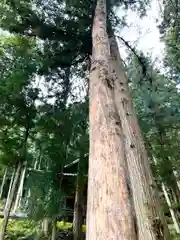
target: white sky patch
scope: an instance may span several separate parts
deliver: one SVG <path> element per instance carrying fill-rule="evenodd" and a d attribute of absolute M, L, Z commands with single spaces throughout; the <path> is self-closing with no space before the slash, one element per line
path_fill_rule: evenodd
<path fill-rule="evenodd" d="M 129 28 L 126 27 L 120 32 L 121 36 L 133 46 L 137 46 L 137 48 L 145 53 L 149 53 L 151 54 L 153 59 L 159 58 L 159 63 L 161 63 L 163 56 L 164 46 L 163 42 L 160 42 L 160 35 L 158 27 L 157 27 L 161 20 L 162 4 L 161 6 L 160 0 L 152 0 L 151 6 L 149 10 L 147 12 L 147 16 L 141 19 L 140 19 L 136 13 L 131 11 L 132 10 L 128 10 L 127 19 L 128 25 L 132 26 Z M 122 57 L 125 58 L 127 57 L 126 48 L 122 43 L 120 47 Z M 117 12 L 118 15 L 120 15 L 120 11 L 119 13 Z"/>

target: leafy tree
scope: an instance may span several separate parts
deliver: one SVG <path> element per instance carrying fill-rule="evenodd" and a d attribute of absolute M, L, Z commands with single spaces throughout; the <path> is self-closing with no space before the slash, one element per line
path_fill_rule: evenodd
<path fill-rule="evenodd" d="M 27 148 L 30 132 L 34 125 L 34 119 L 36 115 L 36 111 L 34 103 L 38 95 L 37 90 L 32 87 L 32 83 L 33 76 L 36 72 L 37 66 L 32 62 L 29 66 L 28 62 L 28 58 L 36 56 L 34 53 L 26 49 L 33 44 L 33 40 L 29 41 L 22 37 L 12 38 L 3 38 L 1 44 L 3 48 L 1 62 L 2 67 L 1 76 L 0 93 L 1 91 L 2 100 L 0 105 L 1 115 L 1 161 L 6 165 L 14 165 L 17 170 L 13 182 L 10 196 L 5 209 L 4 220 L 2 226 L 1 238 L 3 240 L 6 229 L 10 212 L 12 205 L 14 196 L 20 173 L 24 163 L 27 161 Z M 9 68 L 4 65 L 8 63 L 10 66 Z"/>
<path fill-rule="evenodd" d="M 162 15 L 163 19 L 161 25 L 159 26 L 160 28 L 160 32 L 162 36 L 162 40 L 164 41 L 165 45 L 165 56 L 164 63 L 167 70 L 171 76 L 172 80 L 177 81 L 175 82 L 179 83 L 179 51 L 180 47 L 179 28 L 179 21 L 180 23 L 179 10 L 180 9 L 179 2 L 176 0 L 169 0 L 164 3 L 164 9 Z"/>

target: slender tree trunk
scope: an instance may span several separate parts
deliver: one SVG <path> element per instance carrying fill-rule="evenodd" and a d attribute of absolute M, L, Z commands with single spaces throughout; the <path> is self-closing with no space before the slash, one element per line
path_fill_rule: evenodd
<path fill-rule="evenodd" d="M 80 158 L 78 165 L 78 173 L 76 187 L 76 191 L 74 207 L 73 224 L 73 232 L 74 240 L 82 240 L 83 236 L 82 231 L 83 218 L 83 214 L 84 196 L 83 195 L 85 183 L 84 177 L 82 174 L 80 167 L 81 161 L 84 160 Z"/>
<path fill-rule="evenodd" d="M 118 109 L 120 118 L 122 122 L 123 129 L 123 133 L 125 137 L 125 143 L 126 155 L 133 198 L 133 201 L 136 214 L 138 229 L 138 239 L 141 240 L 147 239 L 145 240 L 169 239 L 169 235 L 163 214 L 162 210 L 161 210 L 156 189 L 155 183 L 153 179 L 149 162 L 143 139 L 141 133 L 129 91 L 127 79 L 125 75 L 125 72 L 119 52 L 117 42 L 115 38 L 113 33 L 111 32 L 110 40 L 111 52 L 111 58 L 110 63 L 112 75 L 116 73 L 115 90 L 115 99 L 116 105 Z"/>
<path fill-rule="evenodd" d="M 73 232 L 74 240 L 82 240 L 82 232 L 83 216 L 83 209 L 82 205 L 83 197 L 82 193 L 79 187 L 77 185 L 75 200 L 74 207 L 73 224 Z"/>
<path fill-rule="evenodd" d="M 126 175 L 124 149 L 122 130 L 121 124 L 113 99 L 114 84 L 113 80 L 110 76 L 108 60 L 110 56 L 110 52 L 108 38 L 106 30 L 106 0 L 98 0 L 95 12 L 92 34 L 93 46 L 93 50 L 92 63 L 90 77 L 90 150 L 89 163 L 88 186 L 87 220 L 86 223 L 86 240 L 111 240 L 115 239 L 128 240 L 132 240 L 136 239 L 134 224 L 126 179 Z"/>
<path fill-rule="evenodd" d="M 174 173 L 174 167 L 172 161 L 168 155 L 168 152 L 166 157 L 162 156 L 163 160 L 163 164 L 165 161 L 166 167 L 167 169 L 168 167 L 168 177 L 166 172 L 162 175 L 166 176 L 167 180 L 168 180 L 168 184 L 170 185 L 172 190 L 175 197 L 174 201 L 179 202 L 180 200 L 180 192 L 177 181 L 176 177 Z M 155 114 L 154 117 L 154 118 L 156 122 L 156 129 L 157 127 L 159 137 L 157 139 L 157 144 L 160 145 L 162 153 L 165 149 L 164 148 L 164 146 L 168 146 L 170 143 L 168 140 L 164 127 L 163 127 L 157 118 Z M 158 109 L 157 107 L 156 109 Z"/>
<path fill-rule="evenodd" d="M 170 176 L 172 183 L 172 188 L 174 196 L 174 200 L 178 203 L 180 202 L 180 192 L 176 177 L 175 176 L 173 170 L 171 176 L 171 178 Z"/>
<path fill-rule="evenodd" d="M 170 185 L 173 192 L 174 199 L 176 203 L 179 203 L 180 201 L 180 192 L 178 184 L 177 179 L 173 170 L 173 167 L 174 169 L 172 162 L 170 161 L 172 160 L 167 157 L 165 161 L 168 166 L 169 170 L 169 174 L 168 178 L 169 184 Z"/>
<path fill-rule="evenodd" d="M 26 170 L 26 163 L 22 169 L 21 175 L 20 182 L 16 198 L 13 210 L 13 212 L 16 212 L 17 208 L 19 208 L 22 197 L 23 192 L 24 182 Z"/>
<path fill-rule="evenodd" d="M 0 200 L 2 197 L 3 191 L 6 180 L 7 172 L 8 168 L 6 167 L 3 177 L 3 178 L 0 190 Z"/>
<path fill-rule="evenodd" d="M 8 193 L 6 201 L 4 208 L 5 210 L 9 201 L 10 196 L 13 183 L 16 169 L 13 169 L 13 170 L 10 182 L 9 187 Z"/>
<path fill-rule="evenodd" d="M 16 171 L 14 179 L 12 186 L 10 195 L 9 199 L 7 203 L 7 205 L 4 211 L 4 218 L 2 224 L 1 232 L 0 236 L 0 240 L 4 240 L 5 235 L 8 222 L 9 216 L 11 209 L 14 197 L 15 192 L 19 177 L 21 171 L 22 163 L 19 163 L 17 168 Z"/>
<path fill-rule="evenodd" d="M 38 166 L 39 171 L 41 169 L 42 157 L 40 155 Z M 36 169 L 37 169 L 37 168 L 36 167 Z"/>
<path fill-rule="evenodd" d="M 57 231 L 56 227 L 56 223 L 55 220 L 52 224 L 52 233 L 51 240 L 56 240 L 56 229 Z"/>
<path fill-rule="evenodd" d="M 167 204 L 169 208 L 170 213 L 173 221 L 174 225 L 175 228 L 177 233 L 180 234 L 180 226 L 178 220 L 178 215 L 177 217 L 176 213 L 172 207 L 172 206 L 168 193 L 164 184 L 162 182 L 162 188 Z"/>
<path fill-rule="evenodd" d="M 37 169 L 38 161 L 36 158 L 33 168 L 36 169 Z M 39 167 L 38 169 L 40 169 Z"/>
<path fill-rule="evenodd" d="M 178 187 L 180 191 L 180 179 L 179 181 L 180 178 L 179 169 L 175 169 L 177 170 L 174 170 L 174 174 L 176 178 Z"/>
<path fill-rule="evenodd" d="M 177 211 L 176 213 L 172 207 L 171 200 L 168 193 L 167 189 L 164 183 L 162 181 L 161 186 L 162 190 L 168 206 L 169 208 L 169 209 L 173 223 L 177 233 L 179 234 L 180 232 L 180 226 L 178 220 L 178 216 Z M 155 156 L 152 155 L 153 160 L 155 165 L 157 165 L 157 161 L 155 157 Z"/>
<path fill-rule="evenodd" d="M 27 192 L 27 193 L 26 197 L 27 195 L 25 205 L 27 207 L 29 204 L 29 200 L 31 196 L 31 189 L 29 188 Z"/>
<path fill-rule="evenodd" d="M 49 235 L 49 228 L 51 221 L 52 220 L 48 218 L 44 218 L 42 224 L 42 231 L 45 237 L 48 237 Z"/>
<path fill-rule="evenodd" d="M 173 172 L 176 179 L 178 189 L 180 192 L 180 186 L 179 175 L 177 170 L 174 170 Z"/>

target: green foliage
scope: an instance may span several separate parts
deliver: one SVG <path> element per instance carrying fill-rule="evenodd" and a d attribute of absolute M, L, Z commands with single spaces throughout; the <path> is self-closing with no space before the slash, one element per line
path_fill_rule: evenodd
<path fill-rule="evenodd" d="M 170 239 L 175 240 L 179 240 L 180 238 L 180 236 L 176 234 L 176 233 L 175 229 L 173 225 L 169 225 L 169 227 L 171 235 L 172 238 Z"/>
<path fill-rule="evenodd" d="M 72 228 L 72 223 L 68 222 L 66 222 L 60 221 L 62 222 L 57 222 L 57 228 L 61 230 L 67 230 Z M 82 227 L 84 233 L 86 230 L 86 226 L 84 225 Z"/>
<path fill-rule="evenodd" d="M 64 205 L 64 195 L 70 194 L 71 189 L 74 184 L 72 185 L 70 189 L 65 190 L 65 192 L 61 191 L 61 172 L 66 164 L 73 162 L 81 154 L 87 153 L 88 149 L 87 140 L 85 139 L 86 135 L 87 121 L 86 109 L 87 103 L 79 103 L 73 104 L 66 108 L 66 111 L 57 108 L 53 111 L 52 115 L 50 114 L 41 118 L 39 123 L 37 123 L 37 129 L 39 136 L 35 146 L 39 151 L 39 146 L 41 146 L 41 163 L 42 161 L 41 168 L 42 172 L 31 172 L 28 177 L 27 190 L 29 187 L 33 194 L 29 200 L 29 209 L 30 215 L 40 220 L 46 216 L 55 217 L 62 215 L 66 215 L 66 212 L 63 213 Z M 87 173 L 87 166 L 84 171 Z M 48 135 L 50 139 L 46 139 Z M 78 171 L 75 168 L 75 173 Z"/>
<path fill-rule="evenodd" d="M 19 240 L 23 238 L 23 237 L 31 239 L 38 239 L 38 237 L 40 230 L 40 226 L 38 222 L 26 220 L 10 220 L 7 228 L 7 232 L 6 239 L 11 240 L 15 240 L 19 239 Z M 57 227 L 58 231 L 66 231 L 72 228 L 72 223 L 68 222 L 57 222 Z M 83 228 L 83 232 L 85 232 L 85 225 L 83 225 L 82 228 Z M 2 221 L 1 219 L 0 224 L 1 226 Z"/>
<path fill-rule="evenodd" d="M 179 65 L 179 58 L 180 40 L 179 33 L 180 27 L 179 29 L 180 23 L 180 19 L 179 15 L 180 7 L 179 2 L 176 0 L 169 0 L 164 3 L 163 20 L 160 26 L 160 31 L 162 35 L 162 39 L 164 40 L 165 44 L 165 50 L 166 48 L 165 54 L 165 58 L 164 63 L 172 79 L 178 83 L 180 83 L 179 74 L 180 70 Z"/>
<path fill-rule="evenodd" d="M 180 107 L 180 95 L 176 87 L 176 83 L 165 75 L 160 73 L 155 67 L 149 57 L 145 57 L 143 54 L 139 54 L 146 68 L 146 72 L 142 73 L 142 66 L 140 66 L 136 57 L 130 58 L 128 69 L 128 74 L 131 82 L 130 83 L 136 109 L 140 123 L 141 128 L 148 148 L 157 161 L 156 172 L 157 181 L 162 181 L 173 187 L 175 183 L 173 169 L 179 168 L 179 151 L 177 147 L 180 141 L 179 135 Z"/>
<path fill-rule="evenodd" d="M 34 222 L 26 220 L 25 221 L 17 220 L 19 221 L 11 220 L 10 220 L 7 228 L 7 232 L 6 239 L 11 240 L 15 240 L 23 238 L 21 237 L 35 236 L 37 233 L 38 228 L 38 224 Z M 0 219 L 0 226 L 2 223 L 2 219 Z"/>

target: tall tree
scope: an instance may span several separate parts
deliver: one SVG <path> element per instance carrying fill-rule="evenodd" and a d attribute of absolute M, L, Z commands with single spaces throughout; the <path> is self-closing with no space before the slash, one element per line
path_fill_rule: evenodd
<path fill-rule="evenodd" d="M 75 134 L 76 141 L 74 142 L 77 150 L 79 151 L 77 172 L 76 185 L 76 189 L 74 205 L 73 226 L 73 230 L 74 240 L 82 240 L 83 238 L 82 226 L 85 212 L 84 210 L 86 205 L 86 199 L 85 195 L 86 193 L 87 179 L 86 175 L 88 171 L 88 153 L 87 155 L 89 144 L 88 125 L 88 113 L 87 115 L 88 109 L 88 102 L 86 101 L 84 105 L 80 105 L 80 107 L 84 107 L 80 109 L 76 108 L 81 115 L 80 119 L 79 124 L 77 124 L 75 132 L 80 134 Z"/>
<path fill-rule="evenodd" d="M 128 240 L 136 239 L 135 225 L 134 224 L 133 215 L 130 203 L 130 196 L 128 190 L 126 175 L 126 169 L 125 156 L 121 122 L 118 115 L 113 99 L 114 84 L 114 80 L 109 71 L 109 64 L 108 60 L 110 56 L 110 50 L 107 32 L 106 20 L 107 16 L 106 1 L 102 0 L 98 0 L 95 12 L 92 33 L 93 50 L 90 77 L 90 88 L 89 92 L 90 98 L 90 106 L 89 104 L 90 111 L 89 115 L 90 127 L 90 147 L 89 160 L 88 191 L 87 214 L 87 228 L 86 239 L 124 239 Z"/>
<path fill-rule="evenodd" d="M 169 239 L 169 237 L 167 229 L 167 225 L 164 220 L 162 209 L 160 209 L 160 204 L 157 197 L 157 191 L 154 180 L 152 175 L 150 166 L 146 150 L 144 144 L 139 125 L 135 112 L 132 101 L 129 91 L 128 82 L 123 65 L 123 63 L 119 53 L 117 42 L 114 35 L 112 30 L 110 39 L 111 45 L 112 69 L 112 75 L 116 73 L 115 90 L 115 100 L 121 121 L 122 121 L 123 131 L 125 139 L 125 143 L 126 155 L 128 167 L 131 186 L 133 201 L 136 214 L 138 230 L 138 235 L 139 239 L 159 239 L 160 237 L 163 239 Z"/>
<path fill-rule="evenodd" d="M 34 46 L 34 42 L 23 37 L 11 37 L 1 37 L 2 55 L 0 63 L 2 67 L 1 72 L 0 90 L 2 98 L 0 104 L 1 118 L 0 125 L 1 137 L 0 141 L 1 155 L 1 160 L 6 166 L 10 165 L 15 168 L 15 175 L 12 181 L 12 186 L 9 193 L 9 198 L 5 207 L 1 233 L 1 239 L 4 239 L 9 216 L 12 206 L 19 178 L 20 173 L 24 163 L 27 161 L 28 149 L 28 141 L 31 129 L 34 127 L 34 119 L 36 115 L 36 111 L 34 103 L 39 93 L 32 86 L 34 80 L 33 75 L 36 71 L 36 68 L 38 64 L 34 65 L 34 61 L 32 59 L 36 57 L 32 50 Z M 9 67 L 6 66 L 7 62 L 9 62 Z M 33 62 L 29 63 L 30 58 Z"/>

